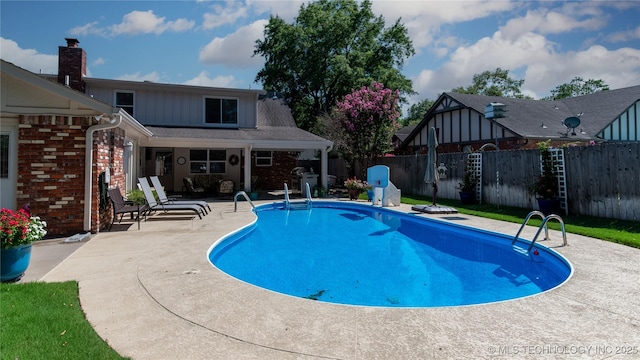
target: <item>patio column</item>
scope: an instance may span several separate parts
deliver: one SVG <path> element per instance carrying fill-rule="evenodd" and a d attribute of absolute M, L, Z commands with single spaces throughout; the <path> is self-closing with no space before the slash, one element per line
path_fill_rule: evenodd
<path fill-rule="evenodd" d="M 321 180 L 320 182 L 323 187 L 328 189 L 328 148 L 322 148 L 321 151 L 321 169 L 320 174 Z"/>
<path fill-rule="evenodd" d="M 251 191 L 251 169 L 252 165 L 251 158 L 252 144 L 246 144 L 244 150 L 244 191 L 248 193 Z"/>

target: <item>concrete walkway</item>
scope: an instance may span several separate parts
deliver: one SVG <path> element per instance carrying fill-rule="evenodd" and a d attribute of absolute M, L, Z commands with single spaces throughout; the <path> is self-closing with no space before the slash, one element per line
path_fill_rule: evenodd
<path fill-rule="evenodd" d="M 247 203 L 241 202 L 237 213 L 232 202 L 211 202 L 213 211 L 202 220 L 189 216 L 157 215 L 142 223 L 139 231 L 135 225 L 115 225 L 113 231 L 95 235 L 44 276 L 43 281 L 79 281 L 81 306 L 99 335 L 122 355 L 138 359 L 432 359 L 457 358 L 640 358 L 640 250 L 568 233 L 568 247 L 561 247 L 561 234 L 550 230 L 551 239 L 542 243 L 565 255 L 576 269 L 573 277 L 560 288 L 532 297 L 498 303 L 461 307 L 410 309 L 345 306 L 292 297 L 260 289 L 229 277 L 212 266 L 207 259 L 207 253 L 214 241 L 251 222 L 255 218 Z M 519 225 L 463 215 L 421 215 L 512 235 L 517 232 Z M 522 237 L 531 239 L 536 229 L 528 228 Z M 410 207 L 402 205 L 399 210 L 411 213 Z"/>

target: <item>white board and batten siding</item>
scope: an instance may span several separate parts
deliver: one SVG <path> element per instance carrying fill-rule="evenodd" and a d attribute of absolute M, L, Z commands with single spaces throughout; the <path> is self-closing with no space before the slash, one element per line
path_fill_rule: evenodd
<path fill-rule="evenodd" d="M 178 87 L 174 86 L 169 89 L 163 89 L 161 84 L 132 83 L 131 88 L 123 88 L 121 84 L 116 88 L 110 87 L 108 83 L 93 84 L 89 82 L 86 88 L 86 93 L 108 104 L 115 104 L 115 92 L 134 92 L 134 117 L 140 122 L 148 126 L 174 126 L 178 124 L 186 127 L 193 126 L 198 127 L 207 126 L 204 121 L 205 97 L 238 99 L 238 127 L 245 128 L 256 128 L 257 110 L 257 97 L 255 92 L 230 90 L 193 87 Z"/>

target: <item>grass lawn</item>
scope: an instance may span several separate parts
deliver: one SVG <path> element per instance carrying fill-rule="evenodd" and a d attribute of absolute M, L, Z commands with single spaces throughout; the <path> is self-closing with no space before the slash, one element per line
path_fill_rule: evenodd
<path fill-rule="evenodd" d="M 565 231 L 567 232 L 618 243 L 633 247 L 640 248 L 640 222 L 621 220 L 580 215 L 562 216 L 565 224 Z M 459 200 L 438 199 L 436 204 L 450 206 L 456 208 L 459 213 L 522 224 L 526 216 L 532 210 L 512 207 L 482 204 L 462 205 Z M 429 204 L 433 201 L 431 197 L 412 195 L 402 197 L 401 202 L 412 205 L 419 204 Z M 556 221 L 549 221 L 547 227 L 560 231 L 560 224 Z M 542 222 L 539 218 L 533 218 L 529 221 L 529 225 L 540 226 Z"/>
<path fill-rule="evenodd" d="M 78 359 L 127 359 L 120 356 L 104 341 L 96 333 L 85 317 L 79 303 L 77 282 L 70 281 L 59 283 L 45 283 L 41 282 L 18 284 L 0 284 L 0 349 L 1 359 L 63 359 L 67 360 Z"/>

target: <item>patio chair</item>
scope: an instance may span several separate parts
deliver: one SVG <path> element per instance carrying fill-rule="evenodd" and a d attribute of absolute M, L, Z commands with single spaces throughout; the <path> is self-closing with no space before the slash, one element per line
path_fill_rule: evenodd
<path fill-rule="evenodd" d="M 155 189 L 160 203 L 163 204 L 194 204 L 199 206 L 203 208 L 205 215 L 211 210 L 208 203 L 206 201 L 198 200 L 182 200 L 172 199 L 168 197 L 164 191 L 164 188 L 157 176 L 150 176 L 149 178 L 152 184 Z"/>
<path fill-rule="evenodd" d="M 119 223 L 120 223 L 124 214 L 129 213 L 133 220 L 133 214 L 136 213 L 136 219 L 139 223 L 141 214 L 144 214 L 147 209 L 147 204 L 139 205 L 127 204 L 122 195 L 119 188 L 118 187 L 107 190 L 108 196 L 112 204 L 113 208 L 113 219 L 110 225 L 108 230 L 110 231 L 113 225 L 116 221 L 118 215 L 120 215 Z"/>
<path fill-rule="evenodd" d="M 204 188 L 199 187 L 195 188 L 193 181 L 190 177 L 184 177 L 183 180 L 184 188 L 186 189 L 187 193 L 189 196 L 193 196 L 196 194 L 203 194 L 205 190 Z"/>
<path fill-rule="evenodd" d="M 166 213 L 170 211 L 192 211 L 197 214 L 201 220 L 204 213 L 203 208 L 197 205 L 193 204 L 166 204 L 158 203 L 155 198 L 152 191 L 149 183 L 146 177 L 142 177 L 137 179 L 139 183 L 145 196 L 148 206 L 147 213 L 150 213 L 152 211 L 162 211 Z"/>

